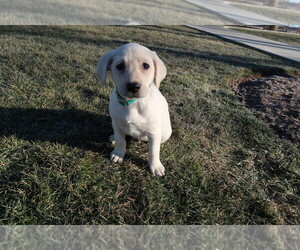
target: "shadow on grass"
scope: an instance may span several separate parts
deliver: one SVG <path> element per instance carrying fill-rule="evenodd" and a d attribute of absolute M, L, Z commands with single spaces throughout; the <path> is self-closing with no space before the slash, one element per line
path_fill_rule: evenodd
<path fill-rule="evenodd" d="M 0 201 L 0 212 L 3 216 L 0 220 L 2 224 L 93 224 L 97 223 L 104 224 L 119 223 L 116 216 L 110 216 L 114 213 L 109 207 L 105 208 L 105 215 L 99 218 L 99 197 L 104 194 L 98 188 L 95 192 L 94 185 L 100 185 L 110 179 L 109 175 L 114 173 L 113 167 L 107 167 L 105 163 L 101 166 L 93 165 L 93 169 L 73 167 L 76 160 L 75 154 L 65 155 L 63 161 L 59 160 L 40 149 L 38 145 L 15 147 L 12 152 L 14 156 L 0 172 L 0 194 L 5 194 Z M 84 111 L 72 109 L 62 110 L 17 108 L 8 108 L 0 107 L 0 136 L 14 136 L 19 139 L 37 142 L 46 142 L 57 143 L 95 152 L 107 159 L 112 147 L 108 141 L 108 136 L 113 133 L 109 116 L 99 115 Z M 142 183 L 143 178 L 135 178 L 133 183 L 127 191 L 129 196 L 133 197 L 135 213 L 126 213 L 124 216 L 127 223 L 135 224 L 140 222 L 139 216 L 144 210 Z M 132 163 L 145 168 L 147 161 L 141 157 L 130 153 L 126 155 Z M 102 174 L 89 177 L 83 189 L 82 183 L 85 175 L 92 175 L 98 171 Z M 128 176 L 126 167 L 122 168 L 124 177 Z M 18 209 L 17 216 L 14 211 L 20 202 Z M 55 204 L 49 210 L 48 204 Z M 84 152 L 76 152 L 76 154 L 84 154 Z M 146 168 L 144 176 L 148 174 Z M 106 196 L 107 202 L 111 199 Z M 72 187 L 78 187 L 74 191 Z M 82 203 L 85 198 L 87 202 Z M 145 148 L 147 144 L 142 144 Z M 48 208 L 44 208 L 45 203 Z"/>
<path fill-rule="evenodd" d="M 157 52 L 166 52 L 174 55 L 177 57 L 186 57 L 202 59 L 214 61 L 219 62 L 237 67 L 242 67 L 250 69 L 254 74 L 258 73 L 264 76 L 268 76 L 274 74 L 282 76 L 290 76 L 285 69 L 280 67 L 274 66 L 268 66 L 265 64 L 275 63 L 273 59 L 261 60 L 257 58 L 252 58 L 234 55 L 228 55 L 224 54 L 224 55 L 216 53 L 208 52 L 203 52 L 199 53 L 189 52 L 178 50 L 166 48 L 155 47 L 150 45 L 148 48 Z M 296 63 L 288 62 L 288 60 L 286 64 L 290 63 L 290 65 L 296 67 Z M 278 64 L 282 64 L 282 62 L 278 61 Z"/>
<path fill-rule="evenodd" d="M 18 26 L 2 26 L 1 29 L 2 34 L 12 35 L 12 36 L 16 35 L 33 36 L 39 39 L 43 39 L 47 38 L 57 39 L 57 42 L 61 41 L 68 42 L 78 42 L 82 44 L 93 45 L 97 45 L 113 47 L 117 47 L 129 42 L 125 40 L 123 41 L 119 41 L 105 38 L 101 35 L 94 31 L 90 30 L 82 30 L 76 26 L 54 26 L 50 25 L 44 26 L 40 25 L 34 26 L 31 25 L 27 26 L 22 26 L 16 25 Z M 45 45 L 49 41 L 42 41 Z M 131 28 L 126 26 L 121 26 L 124 28 Z M 50 43 L 51 47 L 53 44 L 53 40 Z"/>
<path fill-rule="evenodd" d="M 108 142 L 108 137 L 113 133 L 109 116 L 99 115 L 84 111 L 72 109 L 61 110 L 41 109 L 13 108 L 6 108 L 0 107 L 0 136 L 4 136 L 8 137 L 13 135 L 21 139 L 33 141 L 46 141 L 64 144 L 86 150 L 91 150 L 103 154 L 106 158 L 110 149 L 106 147 L 104 142 Z"/>
<path fill-rule="evenodd" d="M 209 51 L 187 51 L 187 48 L 178 46 L 170 48 L 166 48 L 163 43 L 162 46 L 153 46 L 153 42 L 149 42 L 147 38 L 143 39 L 142 38 L 134 41 L 126 39 L 122 40 L 106 38 L 98 35 L 98 33 L 93 30 L 88 30 L 84 31 L 79 29 L 66 27 L 54 26 L 27 26 L 23 27 L 19 26 L 6 26 L 2 28 L 2 32 L 9 34 L 17 34 L 35 36 L 42 38 L 53 38 L 68 42 L 72 41 L 97 46 L 105 46 L 111 49 L 113 49 L 129 42 L 135 42 L 140 43 L 152 50 L 162 53 L 168 53 L 177 57 L 186 57 L 218 62 L 237 67 L 242 67 L 250 69 L 254 74 L 258 73 L 263 76 L 267 76 L 273 74 L 284 76 L 288 76 L 285 69 L 281 66 L 285 64 L 293 67 L 297 67 L 296 63 L 278 59 L 274 60 L 273 57 L 262 59 L 255 57 L 244 56 L 238 55 L 222 54 Z M 123 25 L 122 29 L 143 29 L 177 34 L 177 32 L 181 33 L 183 32 L 173 27 L 144 26 L 130 27 L 124 27 Z M 196 36 L 200 39 L 206 38 L 209 35 L 204 35 L 204 33 L 200 32 L 196 35 L 195 31 L 191 30 L 190 36 Z M 189 32 L 184 31 L 184 35 L 187 36 Z M 212 39 L 216 39 L 213 36 Z"/>
<path fill-rule="evenodd" d="M 210 37 L 203 37 L 203 35 L 204 33 L 197 30 L 190 29 L 188 31 L 176 28 L 177 26 L 172 25 L 164 26 L 155 25 L 151 26 L 146 25 L 144 26 L 136 25 L 135 28 L 136 29 L 143 31 L 147 30 L 150 31 L 154 32 L 156 31 L 162 33 L 176 35 L 184 35 L 185 37 L 198 38 L 205 39 L 203 38 L 210 39 Z"/>

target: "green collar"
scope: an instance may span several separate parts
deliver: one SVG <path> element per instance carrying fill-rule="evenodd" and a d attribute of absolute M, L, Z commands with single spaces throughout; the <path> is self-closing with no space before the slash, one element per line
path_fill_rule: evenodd
<path fill-rule="evenodd" d="M 118 98 L 119 103 L 124 106 L 128 106 L 133 103 L 137 101 L 139 99 L 128 100 L 120 95 L 117 90 L 116 91 Z"/>

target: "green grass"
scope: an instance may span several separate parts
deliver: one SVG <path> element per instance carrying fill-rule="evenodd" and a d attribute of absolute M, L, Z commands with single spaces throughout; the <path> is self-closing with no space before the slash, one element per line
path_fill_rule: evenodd
<path fill-rule="evenodd" d="M 141 24 L 195 24 L 215 25 L 228 24 L 232 24 L 232 22 L 204 9 L 181 0 L 157 0 L 153 1 L 141 0 L 90 0 L 86 1 L 82 0 L 49 0 L 45 1 L 35 0 L 15 0 L 13 1 L 5 0 L 1 3 L 0 14 L 0 24 L 10 25 L 47 24 L 65 25 L 66 24 L 97 24 L 108 25 L 125 24 L 129 22 L 137 22 Z"/>
<path fill-rule="evenodd" d="M 276 41 L 300 47 L 300 35 L 298 34 L 292 34 L 283 32 L 281 33 L 272 31 L 258 30 L 249 29 L 241 28 L 236 28 L 228 27 L 231 29 L 235 30 L 249 34 L 258 36 L 262 37 Z"/>
<path fill-rule="evenodd" d="M 269 128 L 257 119 L 239 102 L 230 89 L 229 84 L 255 75 L 282 74 L 300 74 L 295 64 L 246 48 L 235 45 L 186 27 L 176 26 L 146 26 L 142 27 L 106 26 L 2 26 L 0 45 L 0 224 L 296 224 L 300 224 L 299 197 L 299 172 L 300 150 L 287 141 L 281 139 Z M 167 66 L 168 74 L 161 86 L 161 91 L 169 102 L 173 135 L 161 148 L 161 159 L 166 168 L 166 176 L 161 178 L 152 177 L 147 168 L 147 144 L 130 141 L 124 164 L 112 164 L 107 158 L 113 146 L 107 140 L 112 131 L 108 110 L 108 99 L 113 87 L 110 77 L 108 86 L 101 87 L 95 77 L 95 68 L 100 56 L 126 42 L 138 42 L 157 52 Z"/>
<path fill-rule="evenodd" d="M 236 3 L 228 2 L 229 4 L 248 11 L 265 16 L 284 23 L 292 25 L 298 25 L 300 22 L 300 16 L 298 11 L 288 10 L 265 6 L 256 6 L 248 4 Z"/>

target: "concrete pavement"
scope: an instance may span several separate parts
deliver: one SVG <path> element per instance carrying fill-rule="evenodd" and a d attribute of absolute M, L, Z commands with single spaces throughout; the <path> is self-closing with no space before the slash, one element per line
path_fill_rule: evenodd
<path fill-rule="evenodd" d="M 196 5 L 218 14 L 232 21 L 236 24 L 251 25 L 287 25 L 284 23 L 280 22 L 273 19 L 262 16 L 252 12 L 246 11 L 241 9 L 224 3 L 223 1 L 219 0 L 184 0 L 188 2 Z"/>
<path fill-rule="evenodd" d="M 254 48 L 260 51 L 277 56 L 283 58 L 296 62 L 300 63 L 300 47 L 293 46 L 261 37 L 256 36 L 236 31 L 225 28 L 221 26 L 188 26 L 197 29 L 222 38 L 235 43 L 242 44 L 249 47 Z"/>

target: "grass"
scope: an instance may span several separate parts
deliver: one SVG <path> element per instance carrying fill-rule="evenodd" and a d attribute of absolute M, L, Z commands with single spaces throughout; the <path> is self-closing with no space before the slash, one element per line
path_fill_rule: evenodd
<path fill-rule="evenodd" d="M 26 1 L 20 0 L 10 1 L 6 0 L 1 4 L 0 17 L 0 24 L 16 25 L 25 24 L 57 24 L 61 25 L 68 24 L 97 24 L 108 25 L 125 24 L 129 22 L 137 22 L 141 24 L 205 24 L 207 25 L 212 24 L 216 25 L 227 24 L 233 24 L 218 15 L 204 9 L 181 0 L 157 0 L 153 1 L 139 0 L 93 0 L 85 1 L 71 0 L 67 1 L 59 0 L 49 0 L 45 1 L 33 0 Z"/>
<path fill-rule="evenodd" d="M 231 29 L 235 30 L 249 34 L 258 36 L 262 37 L 276 41 L 300 47 L 300 35 L 298 34 L 291 34 L 282 32 L 282 33 L 271 31 L 261 30 L 257 30 L 241 28 L 235 27 L 236 28 L 228 27 Z"/>
<path fill-rule="evenodd" d="M 2 26 L 0 45 L 0 190 L 0 224 L 300 224 L 299 181 L 300 150 L 289 142 L 281 139 L 269 128 L 238 102 L 228 84 L 253 76 L 276 74 L 300 74 L 297 65 L 250 49 L 235 45 L 186 27 L 175 26 Z M 101 88 L 95 77 L 95 67 L 100 56 L 124 43 L 135 41 L 156 51 L 166 64 L 168 71 L 167 78 L 162 82 L 161 89 L 169 104 L 173 131 L 172 138 L 161 147 L 161 159 L 166 168 L 166 177 L 152 178 L 147 167 L 147 144 L 130 141 L 125 162 L 119 166 L 107 160 L 112 147 L 107 139 L 112 132 L 108 111 L 108 99 L 113 87 L 111 83 Z"/>
<path fill-rule="evenodd" d="M 300 23 L 300 16 L 298 11 L 288 10 L 265 6 L 255 6 L 248 4 L 238 3 L 228 2 L 228 4 L 232 5 L 245 10 L 259 14 L 290 25 L 296 25 Z"/>

